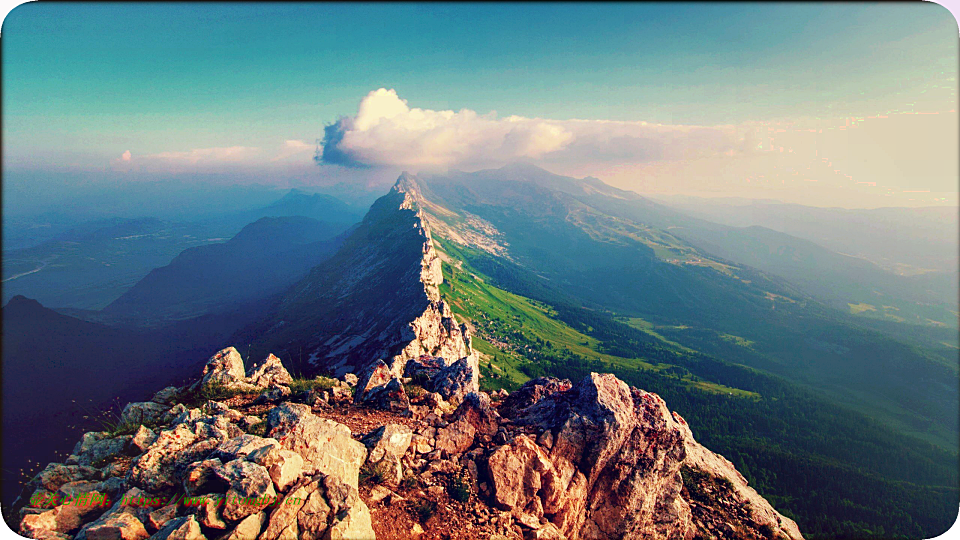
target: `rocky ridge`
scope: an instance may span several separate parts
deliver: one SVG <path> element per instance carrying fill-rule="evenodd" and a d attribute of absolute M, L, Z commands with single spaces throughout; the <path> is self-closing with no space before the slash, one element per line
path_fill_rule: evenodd
<path fill-rule="evenodd" d="M 269 349 L 280 349 L 284 358 L 290 357 L 297 371 L 314 374 L 324 372 L 339 376 L 356 372 L 361 380 L 357 400 L 384 402 L 384 392 L 370 393 L 376 388 L 382 389 L 393 379 L 397 379 L 387 394 L 395 392 L 409 360 L 431 357 L 449 366 L 463 360 L 474 373 L 478 373 L 478 361 L 466 326 L 459 323 L 440 296 L 439 286 L 443 281 L 441 262 L 420 206 L 423 201 L 413 177 L 404 173 L 389 193 L 375 202 L 361 224 L 333 257 L 315 268 L 283 298 L 275 315 L 249 330 L 240 338 Z M 386 366 L 390 376 L 386 378 L 381 364 Z"/>
<path fill-rule="evenodd" d="M 358 378 L 295 380 L 273 354 L 247 371 L 237 350 L 228 348 L 213 355 L 194 384 L 160 390 L 150 401 L 126 405 L 116 430 L 85 433 L 64 463 L 50 463 L 26 487 L 19 505 L 19 532 L 36 539 L 186 539 L 379 538 L 517 538 L 588 539 L 803 538 L 793 522 L 779 514 L 751 488 L 728 461 L 697 444 L 684 420 L 668 410 L 660 396 L 630 387 L 612 375 L 592 374 L 577 383 L 546 378 L 532 380 L 512 394 L 472 391 L 459 395 L 455 404 L 413 382 L 413 377 L 389 378 L 410 391 L 407 407 L 388 412 L 353 399 Z M 419 381 L 431 381 L 450 368 L 431 357 L 408 362 Z"/>

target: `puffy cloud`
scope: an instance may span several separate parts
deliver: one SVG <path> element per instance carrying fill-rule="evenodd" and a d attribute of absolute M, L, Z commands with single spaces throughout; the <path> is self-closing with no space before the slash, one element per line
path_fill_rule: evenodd
<path fill-rule="evenodd" d="M 131 153 L 128 149 L 122 153 L 120 160 L 129 162 L 131 159 Z"/>
<path fill-rule="evenodd" d="M 735 126 L 706 127 L 597 120 L 554 120 L 513 116 L 498 118 L 495 113 L 481 115 L 469 109 L 440 111 L 410 107 L 395 91 L 382 88 L 368 94 L 361 102 L 355 116 L 345 117 L 326 127 L 322 162 L 351 166 L 393 166 L 419 169 L 497 165 L 523 159 L 536 159 L 555 163 L 593 161 L 620 163 L 688 159 L 709 155 L 733 154 L 752 150 L 750 130 Z"/>

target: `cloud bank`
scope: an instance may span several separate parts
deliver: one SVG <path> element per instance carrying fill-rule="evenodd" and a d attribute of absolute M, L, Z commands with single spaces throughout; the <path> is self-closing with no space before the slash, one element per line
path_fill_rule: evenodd
<path fill-rule="evenodd" d="M 498 118 L 496 113 L 482 114 L 465 108 L 459 111 L 412 108 L 392 90 L 381 88 L 368 94 L 361 102 L 356 115 L 344 117 L 325 127 L 322 162 L 353 167 L 390 166 L 417 169 L 494 166 L 525 159 L 533 159 L 551 163 L 579 162 L 631 163 L 664 160 L 685 160 L 714 155 L 732 155 L 753 150 L 749 130 L 731 126 L 694 126 L 599 120 L 554 120 L 513 116 Z"/>

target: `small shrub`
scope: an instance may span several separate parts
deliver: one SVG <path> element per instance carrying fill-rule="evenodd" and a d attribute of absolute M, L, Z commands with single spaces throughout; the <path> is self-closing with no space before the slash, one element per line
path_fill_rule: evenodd
<path fill-rule="evenodd" d="M 407 490 L 415 488 L 419 485 L 419 480 L 416 476 L 412 475 L 407 475 L 402 479 L 400 483 L 400 487 Z"/>
<path fill-rule="evenodd" d="M 359 472 L 359 484 L 365 484 L 369 483 L 376 484 L 381 484 L 386 480 L 387 476 L 381 467 L 369 465 L 365 465 Z"/>
<path fill-rule="evenodd" d="M 413 503 L 410 508 L 417 515 L 420 522 L 426 522 L 435 513 L 437 506 L 436 502 L 428 500 L 421 500 Z"/>
<path fill-rule="evenodd" d="M 288 386 L 294 394 L 316 389 L 319 390 L 332 388 L 338 385 L 340 381 L 327 377 L 319 376 L 313 379 L 295 378 Z"/>
<path fill-rule="evenodd" d="M 418 399 L 422 397 L 427 393 L 424 387 L 418 384 L 412 383 L 405 385 L 404 389 L 409 398 L 414 399 Z"/>
<path fill-rule="evenodd" d="M 250 426 L 247 430 L 247 434 L 255 435 L 261 437 L 265 437 L 267 432 L 267 420 L 262 420 Z"/>
<path fill-rule="evenodd" d="M 448 487 L 448 495 L 454 500 L 463 503 L 468 501 L 471 495 L 471 488 L 470 483 L 462 473 L 453 478 L 453 479 Z"/>

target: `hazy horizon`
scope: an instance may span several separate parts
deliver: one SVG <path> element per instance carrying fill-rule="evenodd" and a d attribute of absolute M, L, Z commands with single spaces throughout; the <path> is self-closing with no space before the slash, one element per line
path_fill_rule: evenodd
<path fill-rule="evenodd" d="M 644 194 L 771 199 L 817 207 L 958 206 L 957 25 L 947 10 L 934 4 L 657 5 L 457 6 L 236 5 L 24 4 L 9 14 L 3 26 L 4 194 L 29 205 L 45 197 L 54 204 L 87 187 L 157 182 L 319 188 L 341 183 L 377 190 L 401 171 L 479 170 L 524 160 L 561 175 L 596 177 L 616 187 Z M 466 34 L 455 29 L 468 20 L 473 31 Z"/>

